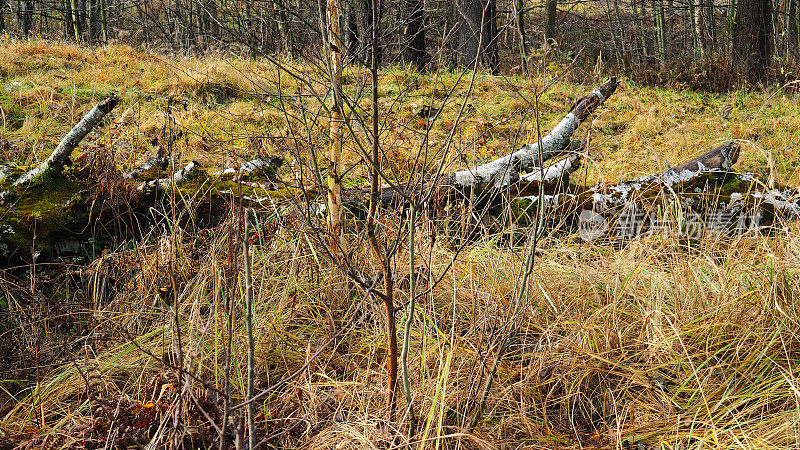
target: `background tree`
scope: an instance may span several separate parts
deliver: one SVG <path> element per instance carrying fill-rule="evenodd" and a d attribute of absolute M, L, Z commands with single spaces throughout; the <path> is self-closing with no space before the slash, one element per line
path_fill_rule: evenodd
<path fill-rule="evenodd" d="M 455 0 L 454 15 L 454 21 L 457 32 L 457 45 L 454 52 L 454 60 L 458 65 L 469 67 L 476 63 L 476 58 L 480 58 L 484 65 L 490 69 L 493 73 L 498 71 L 496 11 L 495 0 Z"/>
<path fill-rule="evenodd" d="M 800 48 L 800 11 L 798 7 L 798 0 L 789 0 L 787 23 L 788 21 L 788 28 L 789 50 L 795 54 L 797 58 L 798 49 Z"/>
<path fill-rule="evenodd" d="M 408 15 L 406 23 L 403 29 L 403 33 L 406 57 L 408 61 L 420 70 L 422 70 L 427 62 L 425 23 L 424 0 L 406 0 L 404 5 Z"/>
<path fill-rule="evenodd" d="M 769 67 L 773 52 L 772 43 L 772 6 L 770 0 L 739 0 L 736 11 L 735 20 L 735 28 L 733 36 L 733 53 L 732 58 L 740 75 L 750 83 L 754 84 L 764 81 Z"/>
<path fill-rule="evenodd" d="M 558 5 L 557 0 L 546 0 L 546 6 L 544 31 L 544 35 L 545 43 L 549 46 L 550 41 L 556 39 L 557 4 Z"/>

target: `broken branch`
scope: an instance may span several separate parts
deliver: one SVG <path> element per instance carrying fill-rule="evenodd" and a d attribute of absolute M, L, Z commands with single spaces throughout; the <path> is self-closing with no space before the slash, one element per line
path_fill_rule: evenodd
<path fill-rule="evenodd" d="M 114 92 L 108 97 L 102 101 L 89 111 L 72 129 L 61 141 L 56 148 L 46 160 L 33 169 L 25 173 L 14 182 L 14 187 L 31 181 L 37 177 L 47 172 L 61 173 L 64 167 L 68 162 L 71 155 L 74 150 L 83 139 L 118 103 L 120 99 Z"/>

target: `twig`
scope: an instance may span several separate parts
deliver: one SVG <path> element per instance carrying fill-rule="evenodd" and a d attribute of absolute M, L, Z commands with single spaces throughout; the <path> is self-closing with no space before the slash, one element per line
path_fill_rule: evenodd
<path fill-rule="evenodd" d="M 250 248 L 249 237 L 249 227 L 248 210 L 244 210 L 244 234 L 243 238 L 245 285 L 246 309 L 246 323 L 248 346 L 247 371 L 247 389 L 246 400 L 253 399 L 254 370 L 255 358 L 255 346 L 253 334 L 253 306 L 252 283 Z M 249 448 L 253 449 L 255 445 L 255 404 L 252 402 L 247 405 L 248 437 Z"/>

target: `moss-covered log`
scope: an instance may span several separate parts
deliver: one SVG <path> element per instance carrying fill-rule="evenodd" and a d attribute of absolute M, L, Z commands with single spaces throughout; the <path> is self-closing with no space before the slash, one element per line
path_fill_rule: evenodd
<path fill-rule="evenodd" d="M 46 260 L 61 256 L 77 256 L 95 253 L 103 246 L 140 238 L 157 223 L 166 220 L 176 220 L 181 227 L 207 228 L 225 218 L 234 199 L 240 199 L 247 206 L 271 209 L 270 200 L 279 201 L 296 195 L 291 189 L 276 187 L 273 183 L 278 160 L 254 160 L 234 169 L 208 171 L 194 161 L 167 177 L 143 181 L 125 177 L 115 166 L 98 162 L 104 155 L 91 154 L 81 158 L 81 162 L 60 172 L 49 172 L 22 185 L 14 185 L 13 181 L 26 171 L 8 166 L 3 172 L 7 174 L 0 182 L 0 191 L 4 193 L 0 201 L 0 266 L 36 260 Z"/>

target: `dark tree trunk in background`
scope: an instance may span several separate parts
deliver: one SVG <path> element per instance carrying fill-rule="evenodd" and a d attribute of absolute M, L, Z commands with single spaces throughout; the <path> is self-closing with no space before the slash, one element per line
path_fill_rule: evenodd
<path fill-rule="evenodd" d="M 522 67 L 527 73 L 527 50 L 528 46 L 527 41 L 527 36 L 525 23 L 526 23 L 525 17 L 524 0 L 513 0 L 513 12 L 519 41 L 518 44 Z"/>
<path fill-rule="evenodd" d="M 658 49 L 658 53 L 659 61 L 663 64 L 665 63 L 668 55 L 667 40 L 667 24 L 665 10 L 664 0 L 654 0 L 653 4 L 654 20 L 656 32 L 656 38 Z"/>
<path fill-rule="evenodd" d="M 5 31 L 5 23 L 4 14 L 6 6 L 6 0 L 0 0 L 0 32 Z"/>
<path fill-rule="evenodd" d="M 471 66 L 474 62 L 479 50 L 480 26 L 482 15 L 483 5 L 481 0 L 455 0 L 454 9 L 454 23 L 457 27 L 457 43 L 455 49 L 455 61 L 458 65 L 465 66 Z"/>
<path fill-rule="evenodd" d="M 87 10 L 87 0 L 79 0 L 78 8 L 80 28 L 83 33 L 87 30 L 87 15 L 88 17 Z"/>
<path fill-rule="evenodd" d="M 485 57 L 484 62 L 494 75 L 499 74 L 499 63 L 497 19 L 496 0 L 488 0 L 484 11 L 483 36 L 484 34 L 482 47 L 486 48 L 483 50 Z"/>
<path fill-rule="evenodd" d="M 424 2 L 423 0 L 405 0 L 405 7 L 408 15 L 406 24 L 403 30 L 405 56 L 408 62 L 414 65 L 418 70 L 422 70 L 427 62 L 425 27 Z"/>
<path fill-rule="evenodd" d="M 498 68 L 496 15 L 495 0 L 455 0 L 454 21 L 457 27 L 458 42 L 455 51 L 455 61 L 459 66 L 470 67 L 475 63 L 476 57 L 481 57 L 483 63 L 496 74 Z"/>
<path fill-rule="evenodd" d="M 87 5 L 89 9 L 89 39 L 90 43 L 95 43 L 99 41 L 100 35 L 99 7 L 99 0 L 88 0 Z"/>
<path fill-rule="evenodd" d="M 108 35 L 107 12 L 107 4 L 106 0 L 98 0 L 99 8 L 100 24 L 101 32 L 101 36 L 103 43 L 108 43 Z"/>
<path fill-rule="evenodd" d="M 557 0 L 547 0 L 546 5 L 545 19 L 544 28 L 544 33 L 545 43 L 550 46 L 550 41 L 556 39 L 556 35 L 557 5 L 558 4 Z"/>
<path fill-rule="evenodd" d="M 281 35 L 281 45 L 283 46 L 283 50 L 287 56 L 291 57 L 294 51 L 294 43 L 292 37 L 292 22 L 289 18 L 289 13 L 283 1 L 275 3 L 279 7 L 277 20 L 278 24 L 278 29 Z"/>
<path fill-rule="evenodd" d="M 357 17 L 354 5 L 350 4 L 346 14 L 346 31 L 345 29 L 346 37 L 347 51 L 346 58 L 349 64 L 354 62 L 359 50 L 359 43 Z"/>
<path fill-rule="evenodd" d="M 750 84 L 756 84 L 765 80 L 772 56 L 771 38 L 772 34 L 772 6 L 770 0 L 739 0 L 736 11 L 735 20 L 735 28 L 733 36 L 733 61 L 736 65 L 740 76 L 744 77 Z"/>
<path fill-rule="evenodd" d="M 796 54 L 800 46 L 800 11 L 798 11 L 798 0 L 789 0 L 788 15 L 788 29 L 789 49 Z"/>
<path fill-rule="evenodd" d="M 63 13 L 62 13 L 64 28 L 64 38 L 68 40 L 72 38 L 73 34 L 72 15 L 71 13 L 70 2 L 69 0 L 64 0 L 62 3 Z"/>
<path fill-rule="evenodd" d="M 29 36 L 33 26 L 33 0 L 25 0 L 24 5 L 24 11 L 22 17 L 22 26 L 23 34 L 27 37 Z"/>

